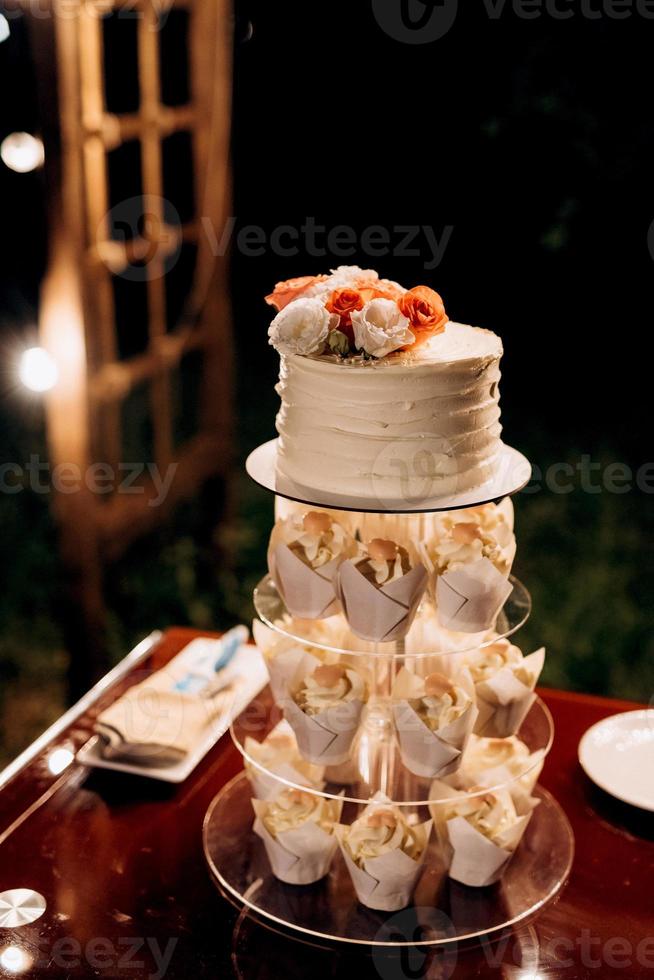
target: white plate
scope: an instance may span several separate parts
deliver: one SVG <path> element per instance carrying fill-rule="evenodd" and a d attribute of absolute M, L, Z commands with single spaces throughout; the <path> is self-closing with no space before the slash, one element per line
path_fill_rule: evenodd
<path fill-rule="evenodd" d="M 519 491 L 528 483 L 531 476 L 531 466 L 525 456 L 509 446 L 501 446 L 496 476 L 479 487 L 456 494 L 405 499 L 399 493 L 397 499 L 380 500 L 373 495 L 366 497 L 340 495 L 302 486 L 295 483 L 277 471 L 277 438 L 261 445 L 250 454 L 246 462 L 246 471 L 255 482 L 278 495 L 298 502 L 340 510 L 381 513 L 416 513 L 467 508 L 502 499 Z"/>
<path fill-rule="evenodd" d="M 231 723 L 247 706 L 268 683 L 267 669 L 259 651 L 255 646 L 247 645 L 240 648 L 230 666 L 230 672 L 237 673 L 238 679 L 232 698 L 228 699 L 225 712 L 220 713 L 207 728 L 206 734 L 191 753 L 179 763 L 164 767 L 148 767 L 102 758 L 99 736 L 92 737 L 78 752 L 76 758 L 83 765 L 113 770 L 172 783 L 181 783 L 186 779 L 202 759 L 228 729 Z"/>
<path fill-rule="evenodd" d="M 611 716 L 597 723 L 586 732 L 579 743 L 579 762 L 590 779 L 606 792 L 622 801 L 654 812 L 654 709 L 640 709 Z"/>

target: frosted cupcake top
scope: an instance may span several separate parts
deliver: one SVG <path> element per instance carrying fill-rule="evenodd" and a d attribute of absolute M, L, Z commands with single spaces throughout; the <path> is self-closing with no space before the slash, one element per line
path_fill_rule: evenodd
<path fill-rule="evenodd" d="M 268 803 L 262 818 L 264 826 L 274 838 L 279 834 L 299 827 L 308 822 L 316 823 L 323 830 L 328 833 L 332 832 L 334 822 L 338 819 L 338 812 L 340 808 L 336 802 L 315 794 L 296 789 L 289 788 L 284 790 L 273 800 Z"/>
<path fill-rule="evenodd" d="M 419 860 L 423 847 L 419 837 L 396 807 L 377 807 L 356 820 L 349 828 L 344 838 L 344 843 L 353 860 L 360 866 L 368 859 L 377 857 L 390 852 L 401 850 L 415 861 Z"/>
<path fill-rule="evenodd" d="M 343 703 L 356 700 L 365 701 L 365 683 L 363 679 L 355 670 L 337 665 L 330 665 L 322 664 L 304 679 L 295 696 L 295 700 L 299 707 L 308 715 L 320 714 L 333 708 Z"/>
<path fill-rule="evenodd" d="M 434 673 L 426 677 L 424 682 L 425 692 L 422 697 L 410 700 L 411 706 L 428 728 L 432 731 L 437 731 L 449 725 L 460 717 L 468 708 L 471 702 L 470 696 L 460 687 L 452 683 L 449 679 L 438 673 Z"/>

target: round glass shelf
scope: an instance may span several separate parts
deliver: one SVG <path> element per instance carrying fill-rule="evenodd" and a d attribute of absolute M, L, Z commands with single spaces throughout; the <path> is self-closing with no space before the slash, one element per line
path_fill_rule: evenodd
<path fill-rule="evenodd" d="M 479 649 L 512 635 L 524 625 L 531 612 L 531 596 L 523 584 L 513 576 L 509 578 L 514 588 L 497 617 L 494 629 L 480 633 L 453 632 L 438 625 L 435 609 L 429 599 L 424 599 L 406 638 L 400 643 L 373 643 L 360 639 L 349 628 L 344 616 L 340 613 L 325 620 L 310 620 L 294 618 L 288 611 L 270 575 L 265 575 L 254 591 L 254 606 L 261 621 L 281 635 L 294 640 L 303 645 L 309 645 L 336 654 L 395 657 L 409 657 L 417 659 L 444 657 Z"/>
<path fill-rule="evenodd" d="M 314 885 L 301 886 L 284 884 L 273 877 L 262 841 L 252 831 L 253 817 L 250 786 L 243 772 L 225 786 L 211 804 L 204 821 L 203 835 L 204 853 L 212 874 L 225 894 L 275 924 L 317 939 L 371 946 L 433 946 L 465 941 L 498 933 L 532 917 L 559 892 L 570 872 L 575 845 L 568 821 L 554 798 L 540 787 L 535 790 L 540 802 L 534 811 L 523 838 L 499 883 L 485 888 L 470 888 L 448 879 L 436 838 L 432 835 L 423 871 L 414 893 L 413 905 L 397 913 L 375 912 L 359 904 L 342 856 L 337 852 L 327 876 Z"/>
<path fill-rule="evenodd" d="M 407 770 L 402 761 L 389 716 L 384 713 L 384 705 L 378 702 L 364 719 L 353 747 L 351 759 L 341 766 L 327 767 L 324 773 L 324 787 L 317 789 L 283 776 L 267 767 L 258 757 L 257 748 L 284 717 L 267 687 L 233 723 L 230 729 L 232 739 L 252 772 L 272 784 L 279 784 L 279 791 L 291 787 L 357 805 L 365 805 L 377 791 L 383 791 L 397 806 L 410 807 L 427 806 L 434 802 L 430 792 L 432 780 L 419 777 Z M 469 796 L 478 796 L 493 790 L 510 789 L 513 785 L 530 790 L 537 780 L 554 738 L 554 723 L 548 708 L 537 696 L 517 733 L 517 737 L 529 750 L 523 763 L 512 770 L 511 778 L 485 779 L 483 787 L 470 792 Z M 490 742 L 507 740 L 478 739 L 472 736 L 458 772 L 463 777 L 472 770 L 474 753 Z M 493 767 L 486 761 L 484 767 L 493 773 Z M 472 785 L 472 779 L 460 786 Z"/>

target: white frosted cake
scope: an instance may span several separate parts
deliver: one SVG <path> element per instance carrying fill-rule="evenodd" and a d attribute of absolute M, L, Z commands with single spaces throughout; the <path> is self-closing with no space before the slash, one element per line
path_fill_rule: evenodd
<path fill-rule="evenodd" d="M 368 270 L 342 266 L 329 277 L 307 277 L 278 285 L 268 300 L 280 310 L 270 326 L 270 339 L 282 357 L 278 390 L 282 404 L 276 421 L 279 438 L 277 465 L 281 475 L 300 488 L 385 502 L 459 493 L 482 485 L 493 477 L 502 445 L 499 402 L 501 340 L 489 331 L 448 321 L 440 296 L 425 286 L 408 291 Z"/>

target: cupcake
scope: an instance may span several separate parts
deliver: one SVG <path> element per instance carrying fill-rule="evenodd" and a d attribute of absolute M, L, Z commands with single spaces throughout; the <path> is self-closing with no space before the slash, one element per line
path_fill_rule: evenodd
<path fill-rule="evenodd" d="M 336 835 L 359 901 L 369 908 L 384 911 L 396 911 L 408 905 L 423 865 L 431 831 L 432 820 L 421 823 L 413 822 L 383 794 L 377 793 L 358 819 L 348 826 L 337 825 Z"/>
<path fill-rule="evenodd" d="M 353 632 L 362 639 L 377 642 L 388 642 L 402 639 L 408 632 L 426 588 L 428 576 L 422 563 L 413 561 L 407 549 L 391 541 L 378 538 L 361 547 L 358 557 L 344 561 L 339 568 L 337 587 L 346 617 Z"/>
<path fill-rule="evenodd" d="M 254 798 L 252 802 L 255 813 L 254 832 L 262 839 L 275 877 L 287 883 L 304 885 L 316 882 L 327 874 L 337 846 L 334 828 L 340 817 L 343 802 L 334 800 L 303 790 L 289 788 L 281 791 L 272 800 L 261 800 Z"/>
<path fill-rule="evenodd" d="M 476 651 L 467 657 L 467 665 L 475 687 L 475 695 L 479 714 L 473 732 L 480 736 L 503 738 L 516 733 L 527 714 L 535 698 L 534 689 L 544 664 L 545 650 L 541 648 L 525 658 L 519 648 L 506 640 L 499 640 Z"/>
<path fill-rule="evenodd" d="M 276 703 L 280 704 L 287 695 L 288 686 L 308 655 L 318 661 L 330 656 L 323 651 L 308 644 L 303 644 L 289 637 L 282 635 L 255 619 L 251 628 L 255 642 L 263 657 L 268 671 L 272 695 Z"/>
<path fill-rule="evenodd" d="M 317 765 L 339 765 L 349 760 L 352 744 L 358 729 L 362 711 L 368 697 L 367 685 L 362 675 L 352 667 L 339 664 L 323 664 L 307 655 L 291 684 L 282 704 L 285 716 L 294 731 L 300 752 L 305 759 Z"/>
<path fill-rule="evenodd" d="M 488 559 L 502 576 L 509 577 L 516 550 L 516 543 L 513 528 L 513 506 L 508 498 L 498 505 L 492 503 L 473 508 L 438 515 L 434 530 L 434 537 L 423 545 L 431 565 L 438 575 L 463 565 L 469 565 L 483 558 Z"/>
<path fill-rule="evenodd" d="M 282 719 L 261 743 L 249 736 L 245 737 L 245 770 L 255 797 L 266 800 L 276 796 L 280 789 L 280 780 L 311 788 L 322 789 L 324 785 L 324 767 L 314 765 L 303 759 L 298 750 L 296 739 L 288 723 Z"/>
<path fill-rule="evenodd" d="M 339 611 L 340 607 L 335 590 L 335 576 L 341 562 L 357 552 L 355 541 L 327 512 L 311 511 L 302 515 L 296 514 L 276 523 L 270 538 L 268 557 L 269 571 L 287 608 L 292 615 L 307 619 L 322 619 L 333 615 Z"/>
<path fill-rule="evenodd" d="M 480 632 L 493 626 L 499 612 L 512 590 L 512 585 L 507 581 L 515 554 L 516 544 L 513 532 L 513 508 L 509 500 L 500 505 L 490 504 L 476 508 L 444 514 L 437 522 L 434 537 L 423 544 L 420 550 L 432 576 L 432 589 L 437 607 L 439 620 L 445 628 L 467 632 Z"/>
<path fill-rule="evenodd" d="M 394 722 L 403 763 L 413 774 L 427 778 L 441 777 L 453 772 L 459 767 L 464 750 L 477 716 L 477 711 L 474 700 L 474 689 L 469 674 L 463 672 L 453 680 L 440 673 L 432 673 L 423 678 L 402 667 L 395 680 L 391 694 Z"/>
<path fill-rule="evenodd" d="M 545 756 L 541 749 L 531 752 L 526 744 L 515 734 L 504 738 L 480 737 L 472 734 L 462 757 L 460 772 L 470 785 L 477 785 L 492 787 L 507 783 L 509 791 L 514 795 L 515 791 L 531 793 L 541 772 Z"/>
<path fill-rule="evenodd" d="M 447 865 L 449 877 L 463 884 L 475 887 L 482 887 L 492 884 L 501 878 L 525 831 L 538 800 L 527 796 L 516 802 L 508 791 L 484 792 L 482 787 L 472 787 L 469 793 L 458 793 L 447 784 L 437 780 L 432 784 L 431 797 L 433 801 L 431 812 Z"/>

